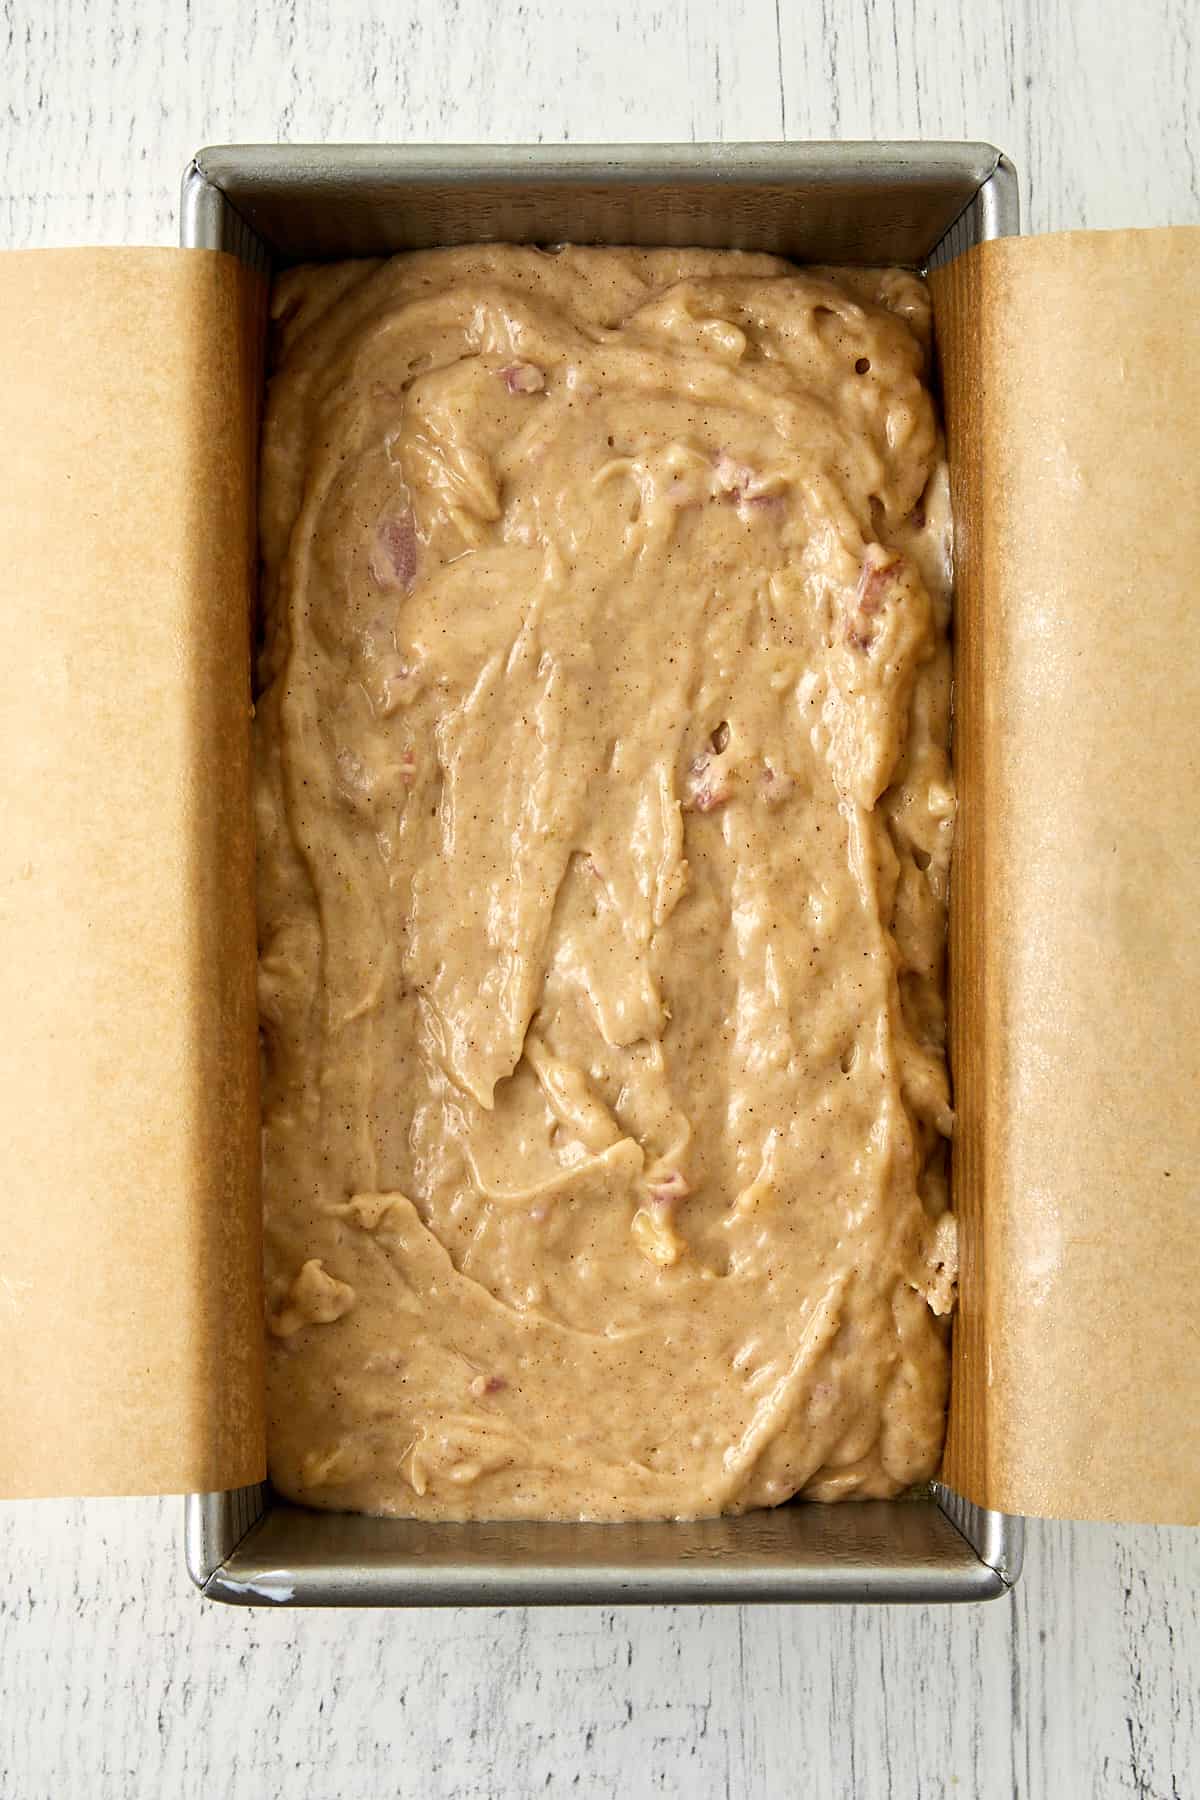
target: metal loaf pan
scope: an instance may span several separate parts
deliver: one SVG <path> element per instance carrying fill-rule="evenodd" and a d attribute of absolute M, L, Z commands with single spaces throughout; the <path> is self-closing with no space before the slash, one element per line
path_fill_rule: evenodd
<path fill-rule="evenodd" d="M 391 146 L 231 147 L 202 150 L 183 178 L 183 246 L 225 249 L 266 272 L 291 263 L 482 240 L 693 245 L 768 250 L 801 261 L 935 266 L 977 241 L 1018 231 L 1017 186 L 1012 165 L 984 144 L 828 144 L 491 148 Z M 321 1513 L 283 1503 L 265 1486 L 187 1497 L 186 1556 L 190 1576 L 208 1597 L 243 1604 L 399 1605 L 765 1601 L 963 1601 L 1003 1595 L 1019 1576 L 1022 1521 L 982 1510 L 936 1484 L 925 1497 L 837 1506 L 797 1503 L 732 1519 L 660 1524 L 433 1524 Z"/>

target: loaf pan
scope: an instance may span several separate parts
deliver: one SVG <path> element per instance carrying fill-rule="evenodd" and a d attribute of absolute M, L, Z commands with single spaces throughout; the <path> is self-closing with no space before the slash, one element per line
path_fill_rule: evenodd
<path fill-rule="evenodd" d="M 973 142 L 581 147 L 252 146 L 205 149 L 191 163 L 182 182 L 182 245 L 227 250 L 265 273 L 293 263 L 484 240 L 724 247 L 770 251 L 799 261 L 935 267 L 981 239 L 1014 234 L 1019 226 L 1015 170 L 993 147 Z M 322 1513 L 283 1502 L 265 1484 L 230 1492 L 187 1496 L 184 1550 L 191 1579 L 210 1598 L 241 1604 L 330 1605 L 900 1601 L 941 1602 L 989 1599 L 1006 1593 L 1021 1571 L 1022 1521 L 975 1507 L 942 1484 L 901 1500 L 831 1505 L 798 1502 L 736 1518 L 661 1524 L 430 1523 Z"/>

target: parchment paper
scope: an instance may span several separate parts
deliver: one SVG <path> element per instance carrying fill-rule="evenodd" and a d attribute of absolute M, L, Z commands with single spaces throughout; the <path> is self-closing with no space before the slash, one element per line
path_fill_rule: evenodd
<path fill-rule="evenodd" d="M 206 252 L 77 251 L 0 257 L 0 758 L 0 1494 L 113 1493 L 238 1486 L 264 1469 L 248 651 L 259 285 L 229 258 Z M 1195 1522 L 1200 1516 L 1200 661 L 1196 645 L 1200 507 L 1200 230 L 1016 239 L 982 246 L 933 278 L 957 509 L 956 755 L 962 806 L 952 900 L 951 1035 L 959 1124 L 954 1177 L 965 1252 L 945 1477 L 978 1502 L 1034 1514 Z"/>
<path fill-rule="evenodd" d="M 984 244 L 933 278 L 955 496 L 957 553 L 956 740 L 960 817 L 952 895 L 951 1041 L 959 1124 L 953 1181 L 965 1240 L 945 1477 L 975 1501 L 1027 1514 L 1196 1523 L 1200 1513 L 1200 545 L 1200 229 L 1074 234 Z"/>
<path fill-rule="evenodd" d="M 249 777 L 248 612 L 257 290 L 231 257 L 207 252 L 109 250 L 5 254 L 0 268 L 0 1010 L 0 1495 L 149 1492 L 242 1485 L 264 1474 L 252 853 Z"/>

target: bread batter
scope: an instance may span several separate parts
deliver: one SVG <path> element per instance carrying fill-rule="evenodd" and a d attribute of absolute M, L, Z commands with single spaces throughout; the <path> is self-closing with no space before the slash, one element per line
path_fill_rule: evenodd
<path fill-rule="evenodd" d="M 260 507 L 266 619 L 256 728 L 271 1476 L 281 1492 L 316 1506 L 435 1518 L 660 1518 L 735 1512 L 788 1499 L 893 1495 L 935 1470 L 943 1429 L 956 1247 L 944 1176 L 949 1113 L 941 985 L 954 797 L 949 768 L 948 505 L 942 440 L 925 382 L 931 316 L 924 285 L 906 273 L 803 271 L 758 254 L 486 246 L 296 270 L 278 280 Z"/>

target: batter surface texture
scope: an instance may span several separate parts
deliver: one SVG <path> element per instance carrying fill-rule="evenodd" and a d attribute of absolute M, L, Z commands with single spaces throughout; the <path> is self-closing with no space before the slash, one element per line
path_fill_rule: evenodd
<path fill-rule="evenodd" d="M 948 506 L 942 440 L 925 380 L 931 315 L 924 285 L 907 273 L 803 271 L 757 254 L 487 246 L 296 270 L 278 280 L 260 498 L 265 620 L 256 724 L 271 1477 L 282 1492 L 317 1506 L 436 1518 L 687 1518 L 810 1497 L 890 1496 L 934 1472 L 943 1434 L 956 1245 L 946 1194 L 942 964 L 954 797 L 949 767 Z"/>

